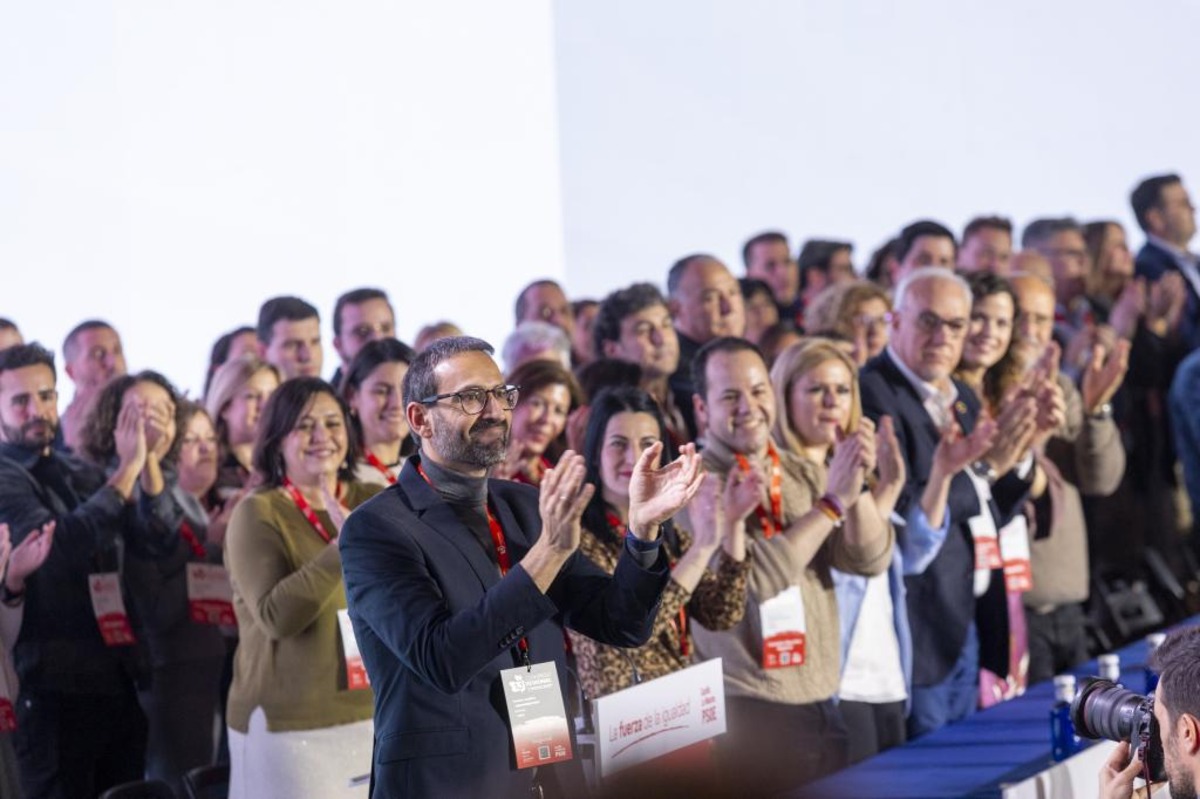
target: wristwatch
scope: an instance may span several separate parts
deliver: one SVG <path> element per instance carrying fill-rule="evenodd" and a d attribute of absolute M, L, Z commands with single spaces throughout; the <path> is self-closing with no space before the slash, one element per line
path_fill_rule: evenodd
<path fill-rule="evenodd" d="M 1102 421 L 1111 420 L 1113 417 L 1113 410 L 1110 402 L 1105 402 L 1096 410 L 1088 414 L 1088 417 L 1093 420 Z"/>
<path fill-rule="evenodd" d="M 999 475 L 994 467 L 990 464 L 983 460 L 979 460 L 972 464 L 971 468 L 974 473 L 978 476 L 985 479 L 989 484 L 993 483 L 998 479 Z"/>

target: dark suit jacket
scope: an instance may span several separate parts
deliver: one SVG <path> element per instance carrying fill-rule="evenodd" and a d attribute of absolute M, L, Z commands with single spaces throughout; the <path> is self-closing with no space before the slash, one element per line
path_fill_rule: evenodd
<path fill-rule="evenodd" d="M 526 636 L 532 662 L 556 661 L 561 685 L 567 685 L 563 624 L 601 642 L 623 646 L 638 646 L 649 637 L 668 572 L 665 556 L 660 552 L 654 567 L 646 571 L 627 552 L 611 577 L 576 552 L 544 596 L 518 564 L 540 532 L 537 489 L 506 481 L 489 481 L 489 502 L 505 533 L 514 566 L 504 579 L 474 535 L 415 469 L 415 457 L 407 462 L 396 484 L 357 508 L 344 525 L 340 543 L 350 615 L 375 695 L 375 739 L 372 797 L 529 797 L 532 770 L 516 771 L 499 671 L 519 665 L 516 642 Z M 573 782 L 567 772 L 579 773 L 577 761 L 552 768 L 560 785 Z"/>
<path fill-rule="evenodd" d="M 1168 272 L 1181 272 L 1172 253 L 1151 242 L 1147 241 L 1136 255 L 1135 270 L 1137 275 L 1146 278 L 1148 282 L 1155 282 Z M 1200 346 L 1200 299 L 1190 281 L 1185 278 L 1184 283 L 1187 294 L 1187 301 L 1184 308 L 1180 331 L 1181 337 L 1186 344 L 1187 352 Z"/>
<path fill-rule="evenodd" d="M 930 687 L 946 678 L 962 651 L 970 622 L 977 621 L 980 644 L 980 665 L 1002 676 L 1008 672 L 1008 625 L 1002 568 L 993 571 L 989 590 L 977 601 L 973 594 L 974 544 L 968 520 L 980 513 L 979 498 L 968 475 L 959 472 L 951 482 L 948 503 L 951 526 L 943 545 L 923 573 L 906 576 L 907 602 L 913 641 L 913 685 Z M 906 464 L 908 481 L 896 508 L 904 515 L 910 503 L 920 503 L 940 435 L 919 396 L 886 351 L 863 366 L 860 382 L 864 414 L 876 421 L 883 415 L 891 416 Z M 993 513 L 998 527 L 1009 520 L 1028 492 L 1028 485 L 1009 474 L 993 485 L 993 506 L 983 511 Z M 955 412 L 965 435 L 973 429 L 981 407 L 970 387 L 955 381 L 960 396 Z"/>

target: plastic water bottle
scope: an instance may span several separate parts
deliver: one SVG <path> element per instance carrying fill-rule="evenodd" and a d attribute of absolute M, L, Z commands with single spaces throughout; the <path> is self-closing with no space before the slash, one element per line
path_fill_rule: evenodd
<path fill-rule="evenodd" d="M 1119 655 L 1112 653 L 1100 655 L 1098 659 L 1099 673 L 1100 678 L 1117 683 L 1120 681 L 1121 672 Z"/>
<path fill-rule="evenodd" d="M 1076 679 L 1074 675 L 1064 674 L 1054 676 L 1055 703 L 1050 714 L 1052 755 L 1055 762 L 1060 762 L 1077 753 L 1082 747 L 1081 739 L 1076 735 L 1070 715 L 1070 706 L 1076 690 Z"/>
<path fill-rule="evenodd" d="M 1146 660 L 1145 677 L 1145 694 L 1150 697 L 1155 693 L 1159 678 L 1158 674 L 1151 665 L 1153 656 L 1157 649 L 1163 642 L 1166 636 L 1164 633 L 1151 633 L 1146 638 L 1148 649 Z"/>

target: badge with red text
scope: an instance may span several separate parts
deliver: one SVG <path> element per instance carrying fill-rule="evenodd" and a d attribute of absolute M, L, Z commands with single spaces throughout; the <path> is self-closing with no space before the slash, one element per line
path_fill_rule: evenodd
<path fill-rule="evenodd" d="M 974 543 L 975 557 L 975 569 L 988 571 L 1002 567 L 1003 563 L 1000 548 L 998 534 L 990 513 L 990 511 L 968 519 L 968 523 Z"/>
<path fill-rule="evenodd" d="M 92 574 L 88 578 L 90 595 L 96 619 L 105 644 L 110 647 L 132 645 L 136 641 L 124 603 L 119 576 L 116 572 Z"/>
<path fill-rule="evenodd" d="M 542 661 L 529 667 L 521 666 L 500 671 L 508 713 L 510 730 L 513 741 L 517 767 L 521 769 L 535 767 L 572 759 L 573 755 L 567 717 L 555 663 Z"/>
<path fill-rule="evenodd" d="M 222 625 L 236 625 L 232 599 L 232 589 L 227 571 L 221 565 L 204 563 L 188 562 L 186 571 L 189 612 L 192 621 L 199 624 Z"/>
<path fill-rule="evenodd" d="M 339 626 L 341 634 L 342 652 L 346 666 L 349 690 L 362 690 L 370 687 L 369 678 L 363 662 L 350 618 L 346 609 L 342 609 L 337 612 Z"/>
<path fill-rule="evenodd" d="M 0 697 L 0 733 L 9 733 L 14 732 L 17 728 L 17 720 L 13 704 L 8 698 Z"/>
<path fill-rule="evenodd" d="M 763 644 L 762 663 L 764 669 L 796 667 L 804 664 L 806 656 L 806 624 L 803 600 L 799 586 L 791 586 L 760 605 Z"/>
<path fill-rule="evenodd" d="M 1033 588 L 1033 584 L 1027 521 L 1023 516 L 1018 515 L 1000 531 L 1000 549 L 1002 554 L 1006 591 L 1016 593 L 1027 592 Z"/>

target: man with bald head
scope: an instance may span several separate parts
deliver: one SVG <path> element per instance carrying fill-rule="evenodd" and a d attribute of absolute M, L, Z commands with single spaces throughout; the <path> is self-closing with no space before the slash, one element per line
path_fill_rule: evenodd
<path fill-rule="evenodd" d="M 1030 543 L 1033 588 L 1023 594 L 1027 620 L 1029 655 L 1028 683 L 1042 682 L 1088 658 L 1083 602 L 1088 598 L 1089 572 L 1088 536 L 1081 497 L 1107 496 L 1117 490 L 1125 470 L 1125 451 L 1109 403 L 1124 378 L 1128 363 L 1129 343 L 1121 340 L 1110 350 L 1096 349 L 1082 375 L 1081 390 L 1061 372 L 1052 371 L 1048 379 L 1055 381 L 1061 397 L 1062 423 L 1034 453 L 1038 475 L 1031 495 L 1036 532 Z M 1017 319 L 1012 350 L 1018 362 L 1028 373 L 1053 343 L 1056 296 L 1051 283 L 1033 275 L 1018 275 L 1011 280 L 1017 299 Z"/>
<path fill-rule="evenodd" d="M 673 318 L 679 344 L 679 367 L 671 377 L 670 384 L 693 441 L 698 435 L 691 398 L 694 392 L 691 370 L 692 359 L 701 346 L 723 336 L 743 337 L 745 330 L 745 315 L 743 299 L 738 281 L 721 261 L 708 254 L 693 254 L 680 259 L 669 270 L 667 283 L 668 293 L 668 306 Z"/>
<path fill-rule="evenodd" d="M 948 514 L 950 525 L 931 541 L 912 541 L 907 530 L 899 532 L 914 652 L 909 736 L 916 737 L 974 712 L 978 695 L 978 674 L 981 666 L 1003 676 L 1008 670 L 1008 628 L 1002 569 L 980 565 L 985 578 L 976 583 L 976 539 L 993 538 L 1018 508 L 1028 490 L 1028 473 L 1018 473 L 994 446 L 971 467 L 971 457 L 948 458 L 940 441 L 973 441 L 981 404 L 969 387 L 951 377 L 961 355 L 969 325 L 973 297 L 965 281 L 940 264 L 911 270 L 897 287 L 890 342 L 884 352 L 867 363 L 861 372 L 862 411 L 874 420 L 891 415 L 909 478 L 895 509 L 903 518 L 916 502 L 930 519 Z M 1001 428 L 1011 438 L 1032 434 L 1033 403 L 1014 403 Z"/>

